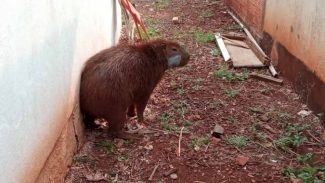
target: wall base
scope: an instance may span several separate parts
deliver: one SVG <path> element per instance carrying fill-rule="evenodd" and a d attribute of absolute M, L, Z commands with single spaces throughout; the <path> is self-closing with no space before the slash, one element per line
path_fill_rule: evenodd
<path fill-rule="evenodd" d="M 323 81 L 314 73 L 303 64 L 303 62 L 289 52 L 283 45 L 272 39 L 272 37 L 266 33 L 264 33 L 262 44 L 263 49 L 270 55 L 272 60 L 279 69 L 282 75 L 290 81 L 292 82 L 294 89 L 301 97 L 304 102 L 316 113 L 321 113 L 325 114 L 325 82 Z M 323 125 L 325 126 L 325 115 L 322 116 Z"/>
<path fill-rule="evenodd" d="M 68 169 L 72 162 L 74 153 L 76 152 L 85 139 L 84 136 L 84 128 L 80 114 L 79 107 L 76 107 L 68 121 L 67 121 L 65 126 L 62 131 L 60 136 L 57 141 L 53 150 L 49 156 L 36 182 L 37 183 L 63 183 Z"/>

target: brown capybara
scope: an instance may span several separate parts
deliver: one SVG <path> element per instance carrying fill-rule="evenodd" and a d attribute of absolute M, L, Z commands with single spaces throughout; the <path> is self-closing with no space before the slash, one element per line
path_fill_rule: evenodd
<path fill-rule="evenodd" d="M 87 61 L 81 76 L 80 97 L 80 104 L 81 110 L 85 118 L 84 120 L 87 127 L 95 127 L 94 118 L 105 118 L 109 123 L 109 133 L 114 137 L 127 139 L 133 137 L 122 130 L 126 120 L 126 115 L 131 116 L 135 115 L 135 108 L 139 123 L 143 120 L 143 113 L 149 98 L 154 89 L 161 79 L 167 69 L 186 65 L 188 63 L 190 56 L 178 43 L 165 40 L 156 40 L 136 45 L 118 45 L 101 51 L 92 57 Z"/>

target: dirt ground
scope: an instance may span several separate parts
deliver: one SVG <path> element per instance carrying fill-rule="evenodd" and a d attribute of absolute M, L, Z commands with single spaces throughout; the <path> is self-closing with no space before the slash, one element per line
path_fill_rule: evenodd
<path fill-rule="evenodd" d="M 221 0 L 194 0 L 190 1 L 182 0 L 136 0 L 135 2 L 152 36 L 176 40 L 186 47 L 191 55 L 191 60 L 186 67 L 170 70 L 166 72 L 165 76 L 153 93 L 145 112 L 145 124 L 150 133 L 144 135 L 141 140 L 112 140 L 108 138 L 104 130 L 87 131 L 87 140 L 80 152 L 74 157 L 74 162 L 66 178 L 66 183 L 96 182 L 178 182 L 182 183 L 193 182 L 199 183 L 258 182 L 299 182 L 299 178 L 307 182 L 325 182 L 325 158 L 324 131 L 320 125 L 319 114 L 310 113 L 309 109 L 303 104 L 289 82 L 285 80 L 282 86 L 250 78 L 249 73 L 254 72 L 269 74 L 266 69 L 233 69 L 225 64 L 214 42 L 207 32 L 219 32 L 224 33 L 235 32 L 243 34 L 236 24 L 226 12 L 227 8 Z M 210 135 L 216 124 L 224 127 L 224 133 L 220 139 Z M 180 145 L 180 156 L 177 156 L 181 128 L 184 127 Z M 171 20 L 173 16 L 179 16 L 180 24 L 173 24 Z M 131 124 L 136 119 L 129 119 Z"/>

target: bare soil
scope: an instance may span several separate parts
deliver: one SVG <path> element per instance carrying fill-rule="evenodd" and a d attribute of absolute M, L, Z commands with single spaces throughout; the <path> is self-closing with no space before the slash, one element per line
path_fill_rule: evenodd
<path fill-rule="evenodd" d="M 87 131 L 87 140 L 83 147 L 75 157 L 65 182 L 112 182 L 116 181 L 127 182 L 178 182 L 182 183 L 193 182 L 201 183 L 230 182 L 288 182 L 295 181 L 283 175 L 283 170 L 289 167 L 300 168 L 307 165 L 297 163 L 297 156 L 312 152 L 315 161 L 307 166 L 325 165 L 325 149 L 322 139 L 323 130 L 318 117 L 312 113 L 306 116 L 296 114 L 302 110 L 309 111 L 294 91 L 289 82 L 285 80 L 282 86 L 249 78 L 229 80 L 227 76 L 218 77 L 216 72 L 233 72 L 235 79 L 252 71 L 264 74 L 269 74 L 266 69 L 233 69 L 226 65 L 220 55 L 213 56 L 212 52 L 216 47 L 215 42 L 202 43 L 198 42 L 195 35 L 199 30 L 224 33 L 235 32 L 243 34 L 240 30 L 231 30 L 237 25 L 226 12 L 227 8 L 222 1 L 210 0 L 177 0 L 165 1 L 137 0 L 135 2 L 147 26 L 151 28 L 154 35 L 162 38 L 175 40 L 183 44 L 191 54 L 191 59 L 188 66 L 167 71 L 164 78 L 154 92 L 145 111 L 145 125 L 152 133 L 146 134 L 140 140 L 128 141 L 117 139 L 111 141 L 107 136 L 105 130 Z M 297 128 L 305 124 L 309 126 L 299 132 L 298 136 L 306 139 L 300 144 L 295 147 L 290 146 L 285 151 L 276 142 L 290 132 L 289 128 L 293 126 Z M 224 133 L 220 139 L 211 136 L 211 132 L 217 123 L 224 128 Z M 181 154 L 177 157 L 180 130 L 184 126 L 181 142 Z M 239 155 L 249 158 L 246 164 L 240 165 L 237 159 Z M 175 15 L 180 18 L 180 24 L 173 24 L 171 20 Z M 167 174 L 171 171 L 176 173 L 177 179 L 173 180 Z M 325 175 L 319 171 L 316 176 L 320 178 Z M 147 180 L 156 168 L 151 181 Z M 129 119 L 130 124 L 136 119 Z"/>

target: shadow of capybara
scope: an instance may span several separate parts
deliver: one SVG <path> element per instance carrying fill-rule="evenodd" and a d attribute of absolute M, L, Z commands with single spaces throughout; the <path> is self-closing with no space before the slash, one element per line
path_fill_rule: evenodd
<path fill-rule="evenodd" d="M 165 40 L 155 40 L 135 45 L 131 45 L 121 44 L 101 51 L 92 57 L 87 61 L 82 73 L 80 91 L 80 106 L 83 114 L 86 127 L 95 127 L 94 118 L 105 118 L 109 123 L 109 134 L 114 137 L 127 139 L 132 138 L 131 135 L 123 131 L 123 129 L 126 119 L 126 115 L 131 116 L 135 115 L 135 108 L 139 123 L 143 120 L 143 113 L 149 98 L 154 89 L 161 79 L 165 71 L 170 68 L 183 66 L 188 63 L 190 56 L 178 43 Z"/>

